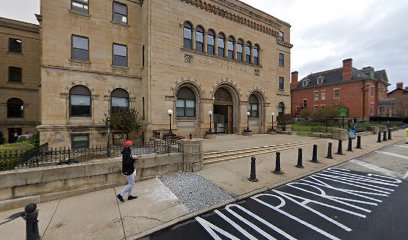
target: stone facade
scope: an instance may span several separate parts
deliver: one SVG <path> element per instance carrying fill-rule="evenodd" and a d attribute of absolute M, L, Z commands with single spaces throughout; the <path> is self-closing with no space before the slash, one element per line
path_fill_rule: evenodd
<path fill-rule="evenodd" d="M 41 45 L 40 40 L 39 29 L 37 25 L 17 21 L 3 18 L 0 18 L 0 132 L 2 132 L 5 142 L 15 142 L 18 135 L 25 134 L 31 134 L 36 131 L 35 127 L 40 124 L 40 97 L 39 93 L 40 83 L 40 51 Z M 16 74 L 15 68 L 18 70 Z"/>
<path fill-rule="evenodd" d="M 191 133 L 195 137 L 202 137 L 210 127 L 209 111 L 213 112 L 211 129 L 232 134 L 241 134 L 248 124 L 254 133 L 265 133 L 271 126 L 271 113 L 279 111 L 278 106 L 284 104 L 289 114 L 291 105 L 290 98 L 290 25 L 282 21 L 237 0 L 211 0 L 203 1 L 181 0 L 117 0 L 127 6 L 127 24 L 116 24 L 112 15 L 113 5 L 112 1 L 94 1 L 89 4 L 89 10 L 80 13 L 75 9 L 71 9 L 70 1 L 41 0 L 41 36 L 43 40 L 41 76 L 42 80 L 41 98 L 42 106 L 41 125 L 38 129 L 41 133 L 41 144 L 46 142 L 53 147 L 69 147 L 72 143 L 72 135 L 87 135 L 90 145 L 106 144 L 107 140 L 106 128 L 103 120 L 111 105 L 111 94 L 116 89 L 124 89 L 129 95 L 129 106 L 137 108 L 147 124 L 146 135 L 148 139 L 156 130 L 162 135 L 168 131 L 170 119 L 174 133 L 180 136 L 187 136 Z M 90 116 L 80 117 L 71 117 L 70 106 L 71 90 L 76 86 L 83 86 L 90 90 L 91 101 L 90 105 L 91 111 Z M 85 61 L 72 60 L 72 36 L 80 36 L 89 40 L 89 59 Z M 128 67 L 116 67 L 112 65 L 112 43 L 127 45 Z M 224 51 L 225 57 L 219 57 L 208 53 L 208 31 L 215 32 L 215 40 L 214 49 L 218 51 L 218 33 L 225 35 Z M 243 51 L 244 61 L 238 61 L 238 40 L 251 45 L 250 63 L 245 61 L 245 45 Z M 185 24 L 191 25 L 191 48 L 184 43 Z M 197 29 L 203 29 L 202 51 L 198 49 Z M 228 40 L 231 36 L 234 41 L 231 60 L 228 57 Z M 284 88 L 279 90 L 279 77 L 284 78 Z M 184 98 L 182 93 L 191 92 L 190 97 Z M 251 117 L 247 118 L 247 110 L 252 108 Z M 169 119 L 168 109 L 174 110 Z M 255 51 L 259 49 L 258 62 Z"/>

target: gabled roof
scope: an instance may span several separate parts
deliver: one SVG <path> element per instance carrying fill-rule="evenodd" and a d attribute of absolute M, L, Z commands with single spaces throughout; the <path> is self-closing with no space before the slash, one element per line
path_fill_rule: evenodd
<path fill-rule="evenodd" d="M 356 81 L 368 80 L 379 81 L 389 86 L 387 74 L 385 70 L 375 71 L 373 67 L 368 67 L 360 70 L 352 67 L 352 75 L 351 80 L 343 80 L 343 68 L 338 68 L 320 72 L 309 74 L 307 77 L 303 78 L 293 90 L 307 89 L 312 88 L 323 86 L 331 85 Z M 322 84 L 318 84 L 317 81 L 318 78 L 322 78 L 324 79 Z M 307 86 L 303 86 L 303 81 L 308 81 Z"/>

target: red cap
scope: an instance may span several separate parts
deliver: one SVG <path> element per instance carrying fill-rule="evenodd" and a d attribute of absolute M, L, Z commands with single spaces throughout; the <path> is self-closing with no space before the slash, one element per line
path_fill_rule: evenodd
<path fill-rule="evenodd" d="M 124 147 L 127 148 L 132 146 L 133 144 L 133 142 L 129 140 L 128 140 L 124 143 Z"/>

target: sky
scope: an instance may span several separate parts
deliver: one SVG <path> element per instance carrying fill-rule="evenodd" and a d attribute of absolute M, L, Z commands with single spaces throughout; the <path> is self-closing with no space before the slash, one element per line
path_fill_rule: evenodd
<path fill-rule="evenodd" d="M 291 51 L 291 71 L 298 71 L 300 80 L 311 73 L 342 67 L 342 59 L 353 58 L 353 66 L 360 69 L 369 65 L 377 70 L 385 69 L 391 85 L 388 90 L 394 90 L 396 82 L 404 82 L 404 86 L 408 86 L 408 26 L 408 1 L 404 0 L 240 0 L 286 22 L 291 25 L 291 42 L 294 46 Z M 10 1 L 2 0 L 0 11 L 0 16 L 38 24 L 33 14 L 39 14 L 39 0 L 16 0 Z"/>

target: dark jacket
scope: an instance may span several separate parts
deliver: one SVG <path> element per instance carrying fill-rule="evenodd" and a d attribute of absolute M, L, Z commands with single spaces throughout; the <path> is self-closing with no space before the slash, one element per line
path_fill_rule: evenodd
<path fill-rule="evenodd" d="M 131 175 L 135 170 L 134 165 L 135 161 L 132 156 L 130 148 L 124 148 L 122 151 L 122 173 L 125 175 Z"/>

